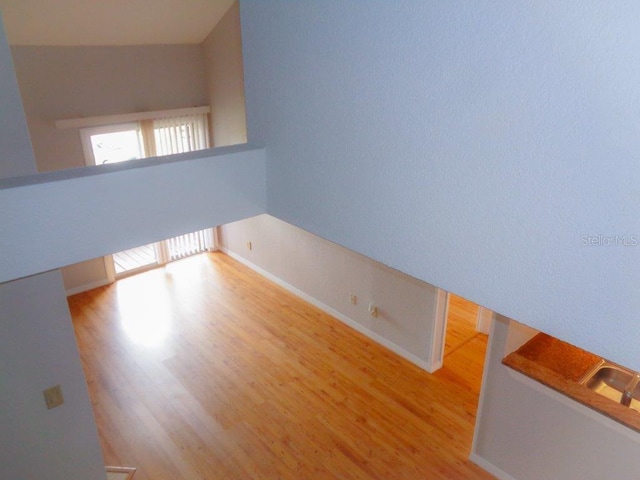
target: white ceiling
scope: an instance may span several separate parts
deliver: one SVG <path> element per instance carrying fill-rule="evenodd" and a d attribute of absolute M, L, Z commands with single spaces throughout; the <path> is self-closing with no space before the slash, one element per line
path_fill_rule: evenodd
<path fill-rule="evenodd" d="M 234 0 L 0 0 L 0 6 L 8 39 L 11 45 L 46 45 L 50 46 L 95 45 L 196 44 L 202 42 L 215 25 L 226 12 Z"/>

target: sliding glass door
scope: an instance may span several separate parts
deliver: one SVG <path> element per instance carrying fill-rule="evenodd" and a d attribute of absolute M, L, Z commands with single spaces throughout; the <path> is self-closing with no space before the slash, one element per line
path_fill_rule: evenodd
<path fill-rule="evenodd" d="M 90 165 L 100 165 L 131 161 L 151 156 L 165 155 L 207 148 L 206 124 L 201 125 L 197 116 L 146 121 L 86 128 L 80 130 L 81 137 L 86 163 Z M 167 240 L 130 249 L 105 257 L 105 266 L 110 280 L 137 272 L 181 258 L 208 250 L 213 247 L 213 238 L 211 229 L 183 235 Z"/>
<path fill-rule="evenodd" d="M 81 137 L 86 163 L 92 165 L 100 165 L 124 162 L 145 158 L 144 146 L 138 122 L 87 128 L 80 130 Z M 118 252 L 105 258 L 106 269 L 110 280 L 144 270 L 158 265 L 157 245 L 149 244 Z"/>

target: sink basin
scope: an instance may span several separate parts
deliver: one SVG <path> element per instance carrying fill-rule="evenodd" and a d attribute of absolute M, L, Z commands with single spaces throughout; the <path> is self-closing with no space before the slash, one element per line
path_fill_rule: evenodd
<path fill-rule="evenodd" d="M 629 407 L 639 412 L 640 412 L 640 383 L 638 383 L 635 387 L 632 392 L 632 396 Z"/>
<path fill-rule="evenodd" d="M 640 412 L 640 374 L 602 359 L 594 368 L 587 373 L 580 383 L 595 392 L 618 403 Z"/>
<path fill-rule="evenodd" d="M 600 363 L 596 368 L 589 372 L 582 382 L 586 387 L 598 393 L 619 403 L 621 403 L 623 395 L 627 386 L 631 383 L 634 378 L 634 373 L 618 366 L 607 363 Z M 640 400 L 640 390 L 636 388 L 638 394 Z"/>

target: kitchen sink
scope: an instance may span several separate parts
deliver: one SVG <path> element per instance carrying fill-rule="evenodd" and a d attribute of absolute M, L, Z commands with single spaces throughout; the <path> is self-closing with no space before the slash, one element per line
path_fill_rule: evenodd
<path fill-rule="evenodd" d="M 631 393 L 631 397 L 629 407 L 639 412 L 640 412 L 640 383 L 637 383 L 635 387 L 632 391 Z"/>
<path fill-rule="evenodd" d="M 601 360 L 597 365 L 584 376 L 580 383 L 595 392 L 618 403 L 629 407 L 640 412 L 640 374 L 605 360 Z"/>

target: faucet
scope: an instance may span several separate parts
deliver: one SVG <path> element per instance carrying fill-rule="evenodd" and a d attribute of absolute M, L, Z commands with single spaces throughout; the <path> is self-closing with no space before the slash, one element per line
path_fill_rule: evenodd
<path fill-rule="evenodd" d="M 630 406 L 633 396 L 633 392 L 637 385 L 640 381 L 640 376 L 638 373 L 634 373 L 634 376 L 625 389 L 622 396 L 620 403 L 628 408 Z"/>

